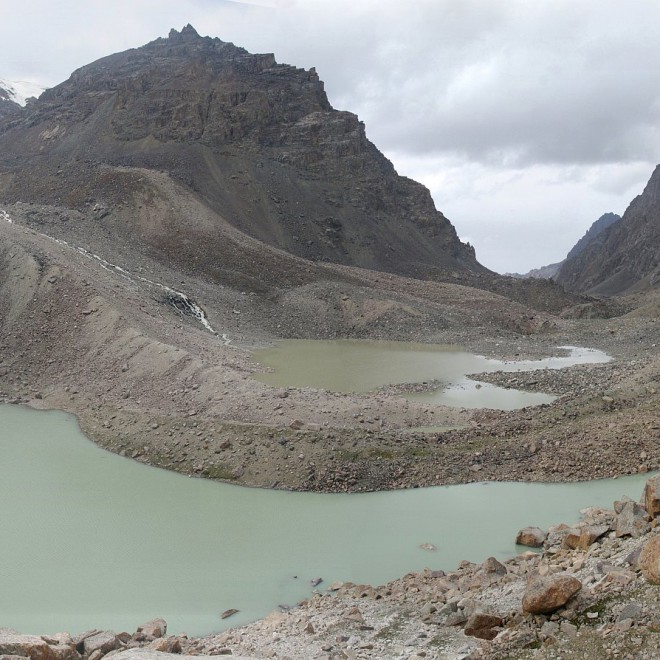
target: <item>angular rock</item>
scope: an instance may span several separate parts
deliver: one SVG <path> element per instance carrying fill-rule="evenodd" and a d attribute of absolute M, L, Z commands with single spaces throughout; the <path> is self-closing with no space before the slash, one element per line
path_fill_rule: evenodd
<path fill-rule="evenodd" d="M 161 637 L 156 639 L 148 645 L 148 648 L 157 651 L 167 653 L 181 653 L 182 647 L 180 638 L 173 636 L 168 637 Z"/>
<path fill-rule="evenodd" d="M 648 479 L 645 485 L 642 498 L 648 515 L 653 518 L 660 514 L 660 475 L 657 475 Z"/>
<path fill-rule="evenodd" d="M 615 510 L 617 514 L 615 522 L 615 532 L 617 537 L 630 536 L 634 538 L 638 538 L 650 530 L 649 517 L 645 509 L 637 503 L 629 499 L 615 502 Z"/>
<path fill-rule="evenodd" d="M 33 660 L 56 660 L 57 657 L 50 646 L 40 637 L 32 635 L 8 634 L 2 634 L 0 637 L 0 655 L 14 655 L 31 658 Z"/>
<path fill-rule="evenodd" d="M 469 636 L 490 640 L 494 639 L 498 633 L 494 628 L 502 625 L 503 621 L 501 617 L 480 612 L 476 612 L 469 617 L 464 628 L 464 633 Z"/>
<path fill-rule="evenodd" d="M 148 621 L 137 628 L 137 631 L 143 633 L 147 636 L 155 638 L 163 637 L 167 631 L 167 623 L 162 617 Z"/>
<path fill-rule="evenodd" d="M 654 536 L 645 543 L 640 555 L 639 563 L 642 573 L 647 580 L 653 584 L 660 584 L 660 536 Z"/>
<path fill-rule="evenodd" d="M 635 602 L 631 602 L 625 605 L 617 617 L 617 621 L 621 621 L 625 620 L 630 619 L 634 621 L 640 618 L 642 612 L 642 608 L 640 604 Z"/>
<path fill-rule="evenodd" d="M 516 544 L 531 547 L 542 547 L 547 537 L 547 533 L 538 527 L 526 527 L 519 531 L 516 538 Z"/>
<path fill-rule="evenodd" d="M 563 542 L 564 547 L 572 549 L 578 549 L 585 550 L 605 534 L 610 531 L 610 526 L 605 524 L 603 525 L 591 525 L 581 528 L 579 534 L 571 533 L 567 534 Z"/>
<path fill-rule="evenodd" d="M 449 626 L 458 626 L 463 624 L 467 621 L 467 617 L 464 612 L 460 611 L 456 611 L 449 614 L 444 624 L 444 625 Z"/>
<path fill-rule="evenodd" d="M 528 580 L 522 603 L 524 613 L 543 614 L 554 612 L 565 604 L 581 590 L 582 584 L 577 578 L 564 574 L 556 574 L 544 576 L 534 576 Z"/>
<path fill-rule="evenodd" d="M 544 543 L 545 548 L 548 550 L 561 547 L 564 545 L 564 540 L 567 536 L 572 534 L 576 535 L 580 535 L 580 529 L 577 527 L 572 527 L 562 523 L 562 524 L 551 526 L 548 530 L 547 537 Z"/>
<path fill-rule="evenodd" d="M 81 656 L 75 648 L 75 647 L 70 645 L 64 644 L 57 644 L 50 647 L 58 660 L 80 660 Z"/>
<path fill-rule="evenodd" d="M 634 550 L 627 555 L 624 561 L 633 567 L 637 567 L 639 563 L 641 552 L 643 548 L 643 543 Z"/>
<path fill-rule="evenodd" d="M 83 643 L 84 647 L 84 655 L 91 656 L 96 650 L 100 651 L 103 655 L 117 648 L 118 642 L 115 633 L 111 631 L 103 631 L 86 638 Z"/>
<path fill-rule="evenodd" d="M 92 629 L 78 634 L 73 636 L 72 639 L 73 643 L 76 647 L 79 652 L 82 653 L 84 652 L 84 640 L 99 633 L 100 631 L 96 629 Z"/>
<path fill-rule="evenodd" d="M 57 633 L 54 635 L 41 635 L 42 639 L 52 646 L 62 644 L 71 646 L 75 646 L 75 642 L 69 633 L 63 632 L 65 633 Z"/>
<path fill-rule="evenodd" d="M 549 639 L 551 638 L 556 640 L 557 635 L 558 635 L 560 630 L 560 626 L 558 622 L 547 620 L 542 626 L 540 631 L 542 639 Z"/>
<path fill-rule="evenodd" d="M 489 574 L 504 575 L 508 572 L 506 566 L 493 557 L 488 557 L 484 562 L 481 567 L 483 571 Z"/>

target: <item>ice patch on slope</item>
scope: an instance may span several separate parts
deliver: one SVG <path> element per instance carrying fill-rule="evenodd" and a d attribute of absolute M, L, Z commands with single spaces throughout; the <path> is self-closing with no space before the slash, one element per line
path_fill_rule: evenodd
<path fill-rule="evenodd" d="M 0 87 L 8 92 L 9 99 L 22 106 L 25 106 L 28 99 L 32 97 L 39 97 L 47 88 L 41 84 L 31 81 L 11 81 L 0 79 Z"/>

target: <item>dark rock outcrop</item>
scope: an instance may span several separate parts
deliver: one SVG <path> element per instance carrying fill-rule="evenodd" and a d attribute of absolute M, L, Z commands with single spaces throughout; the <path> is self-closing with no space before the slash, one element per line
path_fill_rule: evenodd
<path fill-rule="evenodd" d="M 606 213 L 593 223 L 584 235 L 572 248 L 565 259 L 559 262 L 547 265 L 530 271 L 525 274 L 512 274 L 512 276 L 517 278 L 550 279 L 556 279 L 567 262 L 570 262 L 583 252 L 585 248 L 594 242 L 603 232 L 620 219 L 620 216 L 614 213 Z"/>

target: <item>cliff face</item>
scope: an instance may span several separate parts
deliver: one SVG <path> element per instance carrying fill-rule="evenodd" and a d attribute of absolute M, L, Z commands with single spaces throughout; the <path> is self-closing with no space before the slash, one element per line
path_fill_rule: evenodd
<path fill-rule="evenodd" d="M 456 274 L 488 273 L 476 260 L 473 248 L 460 242 L 451 223 L 435 207 L 426 187 L 398 175 L 391 164 L 366 137 L 363 123 L 353 114 L 332 109 L 316 72 L 277 63 L 272 54 L 255 55 L 222 40 L 199 36 L 191 25 L 139 48 L 110 56 L 75 71 L 67 81 L 51 89 L 19 113 L 0 121 L 0 201 L 56 202 L 83 213 L 91 199 L 109 208 L 110 215 L 117 200 L 108 195 L 108 168 L 132 167 L 163 171 L 196 193 L 219 219 L 268 244 L 306 258 L 420 276 L 440 270 Z M 133 220 L 114 227 L 129 238 L 148 239 L 150 246 L 159 250 L 169 237 L 142 229 L 136 208 Z M 130 208 L 144 190 L 124 187 L 114 193 Z M 198 228 L 195 218 L 182 219 L 192 237 Z M 212 228 L 204 227 L 205 241 L 214 240 Z M 200 256 L 196 268 L 211 267 Z"/>
<path fill-rule="evenodd" d="M 660 165 L 655 170 L 642 194 L 634 199 L 620 220 L 614 222 L 589 242 L 581 252 L 567 259 L 557 276 L 557 281 L 570 290 L 609 296 L 644 290 L 660 283 Z"/>

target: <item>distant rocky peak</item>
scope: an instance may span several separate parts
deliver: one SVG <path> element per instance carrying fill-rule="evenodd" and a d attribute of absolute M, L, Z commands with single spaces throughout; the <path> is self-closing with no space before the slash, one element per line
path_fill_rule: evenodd
<path fill-rule="evenodd" d="M 566 258 L 568 260 L 574 258 L 584 250 L 587 246 L 612 225 L 621 219 L 620 215 L 610 212 L 604 214 L 597 220 L 593 223 L 584 235 L 569 252 Z"/>
<path fill-rule="evenodd" d="M 197 40 L 202 38 L 193 26 L 189 22 L 185 27 L 184 26 L 180 32 L 173 28 L 170 31 L 168 37 L 169 40 L 175 42 L 189 42 Z"/>

